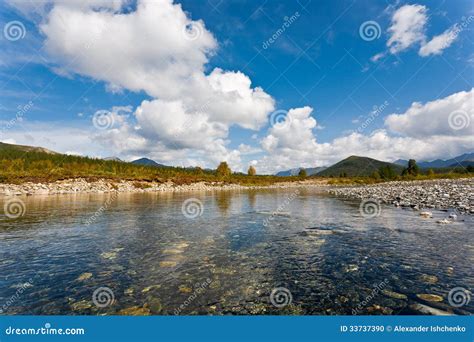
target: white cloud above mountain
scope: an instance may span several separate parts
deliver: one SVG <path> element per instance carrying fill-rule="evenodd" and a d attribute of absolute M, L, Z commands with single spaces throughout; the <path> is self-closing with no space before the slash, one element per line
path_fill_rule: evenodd
<path fill-rule="evenodd" d="M 256 164 L 265 171 L 288 169 L 302 166 L 309 167 L 329 165 L 351 155 L 357 155 L 366 156 L 381 160 L 393 161 L 400 158 L 404 159 L 411 158 L 427 160 L 438 158 L 442 156 L 454 156 L 465 152 L 474 150 L 474 111 L 473 107 L 474 89 L 468 91 L 462 91 L 443 98 L 423 103 L 413 103 L 404 113 L 388 115 L 385 121 L 385 129 L 376 130 L 367 135 L 361 134 L 356 132 L 336 138 L 326 143 L 318 143 L 313 131 L 317 121 L 310 116 L 312 108 L 308 107 L 292 109 L 288 112 L 286 119 L 271 128 L 268 135 L 261 141 L 262 147 L 269 153 Z"/>
<path fill-rule="evenodd" d="M 328 165 L 351 155 L 363 155 L 384 160 L 413 157 L 426 159 L 459 154 L 473 148 L 472 133 L 472 89 L 424 103 L 415 102 L 404 112 L 391 114 L 386 118 L 384 128 L 368 134 L 350 133 L 323 143 L 318 142 L 315 132 L 319 126 L 310 106 L 289 109 L 284 120 L 271 126 L 265 131 L 269 115 L 275 108 L 275 100 L 261 88 L 253 86 L 250 77 L 238 70 L 208 69 L 209 61 L 219 50 L 218 42 L 202 20 L 193 21 L 181 6 L 169 0 L 139 1 L 135 10 L 119 11 L 127 1 L 117 1 L 104 5 L 100 1 L 84 4 L 79 1 L 66 2 L 59 1 L 51 2 L 52 9 L 41 6 L 42 19 L 40 29 L 45 38 L 45 48 L 54 64 L 51 66 L 61 75 L 80 75 L 104 82 L 110 92 L 125 90 L 145 93 L 150 97 L 136 107 L 115 107 L 107 112 L 114 124 L 105 131 L 91 127 L 76 130 L 81 142 L 91 144 L 91 139 L 112 155 L 120 155 L 127 159 L 146 156 L 171 165 L 213 167 L 224 159 L 236 170 L 245 170 L 250 162 L 257 167 L 258 172 L 273 172 L 283 169 Z M 456 40 L 458 33 L 454 26 L 428 41 L 425 31 L 428 19 L 426 6 L 416 5 L 403 5 L 393 13 L 386 51 L 373 57 L 376 62 L 386 53 L 396 54 L 415 46 L 420 46 L 419 55 L 426 56 L 439 54 Z M 258 132 L 250 142 L 232 144 L 228 134 L 233 126 Z M 452 112 L 467 114 L 468 125 L 453 130 L 449 125 Z M 53 132 L 69 151 L 78 150 L 66 142 L 68 137 L 59 131 Z M 20 143 L 25 142 L 21 135 L 16 133 L 11 136 Z M 41 130 L 34 135 L 37 140 L 45 131 Z M 41 143 L 54 150 L 54 145 Z M 25 5 L 21 11 L 29 11 Z M 254 146 L 259 138 L 260 146 Z"/>
<path fill-rule="evenodd" d="M 469 91 L 462 91 L 443 98 L 428 102 L 424 104 L 416 102 L 411 105 L 406 112 L 399 114 L 391 114 L 385 120 L 385 124 L 391 131 L 406 136 L 418 138 L 433 136 L 469 136 L 472 138 L 474 134 L 474 122 L 470 122 L 474 119 L 474 88 Z"/>
<path fill-rule="evenodd" d="M 127 13 L 118 12 L 120 1 L 103 10 L 97 10 L 97 5 L 82 6 L 78 3 L 69 4 L 55 3 L 39 27 L 45 38 L 45 49 L 54 61 L 57 73 L 87 76 L 106 83 L 107 89 L 115 91 L 125 89 L 136 92 L 143 91 L 155 99 L 143 102 L 135 111 L 136 127 L 129 123 L 112 132 L 102 132 L 102 140 L 105 144 L 105 138 L 122 139 L 125 133 L 135 136 L 133 148 L 156 149 L 157 145 L 173 150 L 188 149 L 203 151 L 208 155 L 210 151 L 223 158 L 230 154 L 235 161 L 239 151 L 226 151 L 228 131 L 234 125 L 247 129 L 258 130 L 266 123 L 268 114 L 274 110 L 274 99 L 259 87 L 252 87 L 250 78 L 239 71 L 227 71 L 217 68 L 206 74 L 205 68 L 210 59 L 218 50 L 218 43 L 203 21 L 192 21 L 179 4 L 174 4 L 171 0 L 139 1 L 135 10 Z M 112 145 L 126 149 L 129 144 L 122 141 L 109 141 Z M 185 128 L 185 134 L 180 133 Z"/>

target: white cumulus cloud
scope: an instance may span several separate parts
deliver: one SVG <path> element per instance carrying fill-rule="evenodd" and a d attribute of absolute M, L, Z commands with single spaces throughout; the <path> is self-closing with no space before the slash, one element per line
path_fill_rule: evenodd
<path fill-rule="evenodd" d="M 428 42 L 426 44 L 422 45 L 419 51 L 419 55 L 425 57 L 431 55 L 437 55 L 442 53 L 444 49 L 448 48 L 456 39 L 459 33 L 459 30 L 455 24 L 443 33 L 434 37 Z"/>
<path fill-rule="evenodd" d="M 416 43 L 424 41 L 425 37 L 425 26 L 427 22 L 427 8 L 422 5 L 415 4 L 413 5 L 405 5 L 396 10 L 393 15 L 391 21 L 391 25 L 388 30 L 389 31 L 390 37 L 387 43 L 391 53 L 395 54 L 404 50 Z"/>

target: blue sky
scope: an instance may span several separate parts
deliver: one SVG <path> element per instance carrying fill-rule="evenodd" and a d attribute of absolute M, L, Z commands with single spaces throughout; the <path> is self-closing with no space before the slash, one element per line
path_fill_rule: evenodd
<path fill-rule="evenodd" d="M 126 160 L 146 156 L 167 164 L 214 166 L 220 160 L 228 160 L 235 169 L 244 170 L 251 163 L 267 173 L 290 167 L 327 165 L 353 154 L 366 155 L 387 160 L 406 158 L 429 159 L 450 157 L 473 150 L 472 96 L 474 57 L 473 43 L 474 9 L 471 1 L 235 1 L 203 0 L 199 1 L 180 1 L 182 9 L 169 7 L 177 22 L 197 23 L 198 38 L 178 37 L 170 43 L 168 38 L 178 33 L 164 26 L 155 32 L 153 25 L 140 24 L 141 15 L 127 23 L 120 33 L 105 29 L 97 31 L 93 21 L 86 21 L 96 14 L 104 15 L 101 24 L 114 17 L 136 15 L 141 3 L 96 1 L 86 4 L 46 2 L 36 7 L 25 1 L 9 1 L 0 5 L 0 22 L 4 30 L 0 42 L 0 101 L 1 141 L 48 147 L 56 151 L 103 157 L 117 155 Z M 206 78 L 216 67 L 223 70 L 215 79 L 220 83 L 228 74 L 230 84 L 212 92 L 210 109 L 195 121 L 192 115 L 201 104 L 198 84 L 171 95 L 166 88 L 174 88 L 173 69 L 177 64 L 180 76 L 198 73 Z M 247 92 L 260 86 L 268 97 L 261 101 L 253 94 L 233 102 L 228 86 Z M 92 119 L 102 110 L 113 122 L 113 126 L 98 130 Z M 11 22 L 20 22 L 20 38 L 13 36 L 6 29 Z M 154 15 L 160 21 L 161 9 L 143 6 L 140 13 Z M 374 29 L 375 35 L 363 37 L 361 30 L 365 24 Z M 177 128 L 171 121 L 181 115 L 182 123 L 191 118 L 191 123 Z M 462 127 L 450 127 L 453 112 L 460 118 Z M 181 97 L 190 97 L 183 101 L 184 113 L 168 103 L 181 101 Z M 236 78 L 236 72 L 252 81 L 249 87 Z M 54 14 L 68 13 L 66 20 L 55 23 Z M 98 34 L 97 40 L 84 48 L 84 40 L 93 37 Z M 18 116 L 18 111 L 31 101 L 33 105 Z M 143 82 L 148 67 L 154 78 Z M 115 51 L 117 59 L 104 53 L 104 49 Z M 121 61 L 121 51 L 127 51 L 128 56 Z M 160 58 L 167 59 L 166 63 L 158 65 Z M 162 50 L 177 51 L 164 55 Z M 225 115 L 233 108 L 237 113 Z"/>

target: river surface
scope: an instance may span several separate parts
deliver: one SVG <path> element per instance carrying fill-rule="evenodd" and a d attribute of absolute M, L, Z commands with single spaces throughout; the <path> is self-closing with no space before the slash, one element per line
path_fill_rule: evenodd
<path fill-rule="evenodd" d="M 0 215 L 0 309 L 4 314 L 65 315 L 156 314 L 166 315 L 209 314 L 312 314 L 323 315 L 346 314 L 417 314 L 412 305 L 422 304 L 434 309 L 462 314 L 474 314 L 473 300 L 464 297 L 474 288 L 474 245 L 472 216 L 458 216 L 457 222 L 437 225 L 436 220 L 445 218 L 450 213 L 433 211 L 433 219 L 420 218 L 419 212 L 386 206 L 381 207 L 380 215 L 371 218 L 360 215 L 359 202 L 329 196 L 321 188 L 286 189 L 174 193 L 90 194 L 22 197 L 24 214 L 16 219 Z M 456 304 L 451 306 L 449 293 L 456 287 L 467 291 L 454 293 Z M 2 209 L 6 199 L 0 199 Z"/>

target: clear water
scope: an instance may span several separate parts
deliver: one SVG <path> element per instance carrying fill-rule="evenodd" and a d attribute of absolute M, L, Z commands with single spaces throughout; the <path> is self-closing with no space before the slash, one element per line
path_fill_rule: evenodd
<path fill-rule="evenodd" d="M 26 210 L 24 216 L 16 219 L 0 216 L 0 307 L 4 314 L 57 314 L 92 315 L 125 313 L 175 315 L 196 314 L 415 314 L 410 305 L 420 303 L 461 314 L 474 314 L 473 301 L 457 309 L 449 305 L 448 294 L 453 287 L 474 288 L 474 243 L 472 216 L 460 216 L 455 224 L 437 225 L 435 220 L 447 217 L 447 212 L 434 212 L 434 219 L 422 219 L 418 212 L 385 206 L 377 218 L 365 218 L 360 215 L 358 202 L 331 197 L 319 189 L 279 190 L 195 192 L 174 194 L 93 194 L 22 197 Z M 183 216 L 182 205 L 187 198 L 198 198 L 203 204 L 202 215 L 195 218 Z M 108 287 L 113 294 L 113 303 L 105 297 L 105 307 L 95 305 L 92 294 L 100 287 Z M 288 289 L 292 296 L 275 297 L 276 307 L 270 299 L 272 290 L 281 287 Z M 433 294 L 443 297 L 441 302 L 425 302 L 416 294 Z M 388 295 L 381 289 L 404 295 L 399 298 Z"/>

